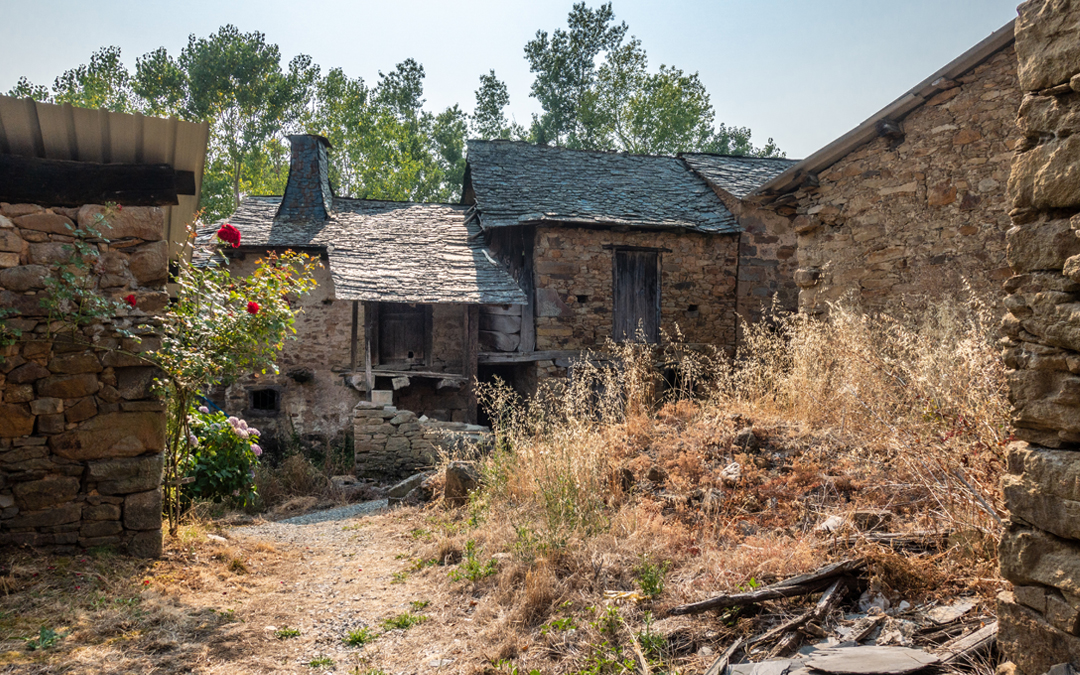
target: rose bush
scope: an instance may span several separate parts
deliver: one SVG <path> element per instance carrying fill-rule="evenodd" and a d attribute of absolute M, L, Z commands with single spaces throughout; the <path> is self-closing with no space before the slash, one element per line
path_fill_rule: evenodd
<path fill-rule="evenodd" d="M 188 414 L 188 425 L 191 435 L 187 441 L 194 448 L 184 463 L 183 474 L 192 480 L 184 485 L 183 492 L 186 500 L 207 499 L 217 502 L 233 498 L 242 505 L 249 505 L 256 496 L 255 467 L 262 452 L 258 442 L 260 433 L 244 420 L 227 416 L 221 411 L 211 412 L 206 406 L 200 406 Z"/>

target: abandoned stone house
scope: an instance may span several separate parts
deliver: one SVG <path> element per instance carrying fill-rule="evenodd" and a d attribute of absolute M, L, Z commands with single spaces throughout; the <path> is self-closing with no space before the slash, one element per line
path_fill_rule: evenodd
<path fill-rule="evenodd" d="M 209 130 L 207 125 L 54 105 L 0 96 L 0 309 L 16 311 L 4 317 L 4 329 L 22 331 L 12 344 L 0 347 L 0 546 L 24 546 L 66 553 L 105 545 L 139 556 L 159 556 L 162 545 L 162 473 L 166 406 L 152 387 L 157 370 L 135 355 L 159 344 L 152 320 L 169 302 L 166 290 L 171 232 L 181 232 L 196 208 Z M 72 262 L 75 228 L 99 230 L 85 240 L 97 250 L 86 293 L 115 300 L 130 296 L 134 307 L 121 304 L 115 315 L 64 331 L 42 305 L 58 270 Z M 141 343 L 121 330 L 142 332 Z M 109 201 L 123 202 L 123 210 L 107 208 Z"/>
<path fill-rule="evenodd" d="M 1002 308 L 1002 282 L 1011 275 L 1005 257 L 1009 219 L 1006 193 L 1011 157 L 1021 138 L 1014 119 L 1023 97 L 1018 83 L 1012 21 L 908 91 L 859 126 L 753 190 L 744 201 L 744 208 L 758 215 L 765 213 L 764 228 L 785 253 L 795 247 L 797 268 L 782 263 L 784 276 L 791 274 L 799 287 L 798 307 L 803 312 L 820 313 L 830 301 L 853 300 L 866 310 L 895 312 L 905 306 L 914 310 L 944 296 L 955 295 L 967 281 L 976 295 Z"/>

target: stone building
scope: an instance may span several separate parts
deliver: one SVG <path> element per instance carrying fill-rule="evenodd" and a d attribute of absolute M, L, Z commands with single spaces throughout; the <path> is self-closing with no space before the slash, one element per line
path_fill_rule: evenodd
<path fill-rule="evenodd" d="M 358 402 L 369 400 L 371 391 L 387 392 L 392 398 L 384 403 L 395 408 L 387 419 L 397 418 L 397 408 L 433 422 L 475 422 L 476 401 L 470 384 L 476 375 L 482 305 L 492 305 L 505 314 L 525 302 L 525 295 L 483 244 L 479 228 L 465 206 L 351 199 L 333 196 L 327 173 L 328 142 L 320 136 L 291 136 L 292 158 L 285 195 L 278 197 L 247 197 L 228 221 L 241 231 L 241 247 L 226 251 L 233 274 L 249 274 L 257 260 L 269 251 L 302 250 L 322 258 L 315 292 L 300 299 L 302 310 L 296 325 L 298 340 L 288 342 L 278 361 L 280 373 L 250 377 L 231 385 L 217 402 L 231 414 L 241 415 L 259 426 L 269 443 L 347 444 Z M 387 464 L 375 444 L 385 444 L 387 434 L 380 432 L 377 438 L 358 438 L 357 450 L 372 450 L 358 466 L 359 474 L 389 477 L 408 469 L 380 474 L 378 468 Z"/>
<path fill-rule="evenodd" d="M 955 294 L 967 281 L 976 294 L 1000 306 L 1002 282 L 1010 275 L 1004 256 L 1009 223 L 1006 193 L 1010 160 L 1021 138 L 1013 120 L 1021 100 L 1011 22 L 907 92 L 853 130 L 752 191 L 746 200 L 757 214 L 767 209 L 789 221 L 782 224 L 771 218 L 761 224 L 778 247 L 766 255 L 777 258 L 777 272 L 788 275 L 792 267 L 781 258 L 795 246 L 797 267 L 793 277 L 799 288 L 799 309 L 813 314 L 824 310 L 827 303 L 845 299 L 871 311 L 917 308 L 938 297 Z"/>
<path fill-rule="evenodd" d="M 1011 518 L 999 549 L 1001 573 L 1014 587 L 998 597 L 999 645 L 1021 675 L 1039 675 L 1060 662 L 1080 667 L 1080 389 L 1080 241 L 1077 237 L 1080 207 L 1080 78 L 1080 4 L 1061 0 L 1031 0 L 1020 6 L 1015 32 L 1019 82 L 1023 95 L 1017 118 L 1021 139 L 1012 162 L 1009 189 L 1012 226 L 1008 233 L 1008 260 L 1014 275 L 1005 283 L 1007 312 L 1002 327 L 1017 442 L 1010 446 L 1004 492 Z"/>
<path fill-rule="evenodd" d="M 736 332 L 736 294 L 740 227 L 735 216 L 707 183 L 679 158 L 571 150 L 516 142 L 469 140 L 463 202 L 487 237 L 489 247 L 520 284 L 527 299 L 519 314 L 499 308 L 481 308 L 480 379 L 497 375 L 527 392 L 542 378 L 565 375 L 573 359 L 586 350 L 602 351 L 608 340 L 622 341 L 640 338 L 652 343 L 679 330 L 685 343 L 734 348 Z"/>
<path fill-rule="evenodd" d="M 0 97 L 0 545 L 70 553 L 93 547 L 112 547 L 141 557 L 161 554 L 162 474 L 166 408 L 153 389 L 158 370 L 138 355 L 160 343 L 153 319 L 168 303 L 169 224 L 188 220 L 196 202 L 209 126 Z M 80 277 L 86 298 L 129 299 L 114 315 L 72 326 L 66 306 L 51 315 L 43 300 L 56 297 L 50 285 L 76 257 L 76 237 L 88 247 L 85 259 L 94 262 Z"/>

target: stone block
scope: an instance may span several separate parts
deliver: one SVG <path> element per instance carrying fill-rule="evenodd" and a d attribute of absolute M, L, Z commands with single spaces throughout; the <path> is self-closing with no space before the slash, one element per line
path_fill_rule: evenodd
<path fill-rule="evenodd" d="M 65 410 L 64 417 L 67 424 L 71 424 L 81 422 L 94 416 L 98 413 L 98 408 L 94 397 L 87 397 L 80 400 Z"/>
<path fill-rule="evenodd" d="M 19 254 L 8 252 L 0 252 L 0 268 L 14 268 L 18 266 L 20 262 Z"/>
<path fill-rule="evenodd" d="M 29 362 L 20 366 L 9 372 L 6 378 L 7 383 L 18 384 L 32 383 L 51 375 L 50 371 L 36 362 Z"/>
<path fill-rule="evenodd" d="M 86 549 L 101 547 L 112 547 L 120 544 L 122 540 L 120 536 L 108 536 L 104 537 L 82 538 L 78 540 L 79 546 Z"/>
<path fill-rule="evenodd" d="M 18 232 L 10 229 L 0 229 L 0 252 L 9 252 L 17 254 L 21 253 L 26 245 L 26 242 L 19 236 Z"/>
<path fill-rule="evenodd" d="M 62 235 L 71 236 L 75 228 L 73 221 L 65 216 L 58 214 L 46 212 L 40 212 L 17 217 L 11 220 L 18 228 Z"/>
<path fill-rule="evenodd" d="M 165 238 L 164 213 L 159 207 L 127 207 L 118 212 L 106 214 L 105 207 L 98 205 L 84 205 L 78 211 L 78 222 L 80 227 L 94 226 L 105 238 L 113 240 L 129 238 L 136 238 L 148 241 L 158 241 Z M 105 221 L 100 220 L 97 216 L 105 216 Z"/>
<path fill-rule="evenodd" d="M 16 516 L 7 521 L 7 526 L 12 529 L 23 528 L 33 528 L 60 525 L 80 521 L 82 505 L 77 503 L 67 503 L 51 509 L 31 512 L 21 512 Z"/>
<path fill-rule="evenodd" d="M 42 480 L 16 483 L 13 488 L 14 498 L 22 511 L 38 511 L 74 499 L 79 490 L 80 482 L 77 478 L 69 477 L 49 477 Z"/>
<path fill-rule="evenodd" d="M 572 316 L 572 311 L 562 299 L 557 290 L 550 288 L 538 288 L 536 291 L 536 311 L 538 317 L 553 317 Z"/>
<path fill-rule="evenodd" d="M 84 521 L 102 521 L 104 520 L 117 521 L 121 518 L 121 510 L 120 506 L 113 504 L 106 504 L 101 504 L 84 506 L 82 516 Z"/>
<path fill-rule="evenodd" d="M 1014 30 L 1017 61 L 1017 73 L 1021 88 L 1026 91 L 1036 91 L 1069 82 L 1072 76 L 1080 71 L 1080 41 L 1075 40 L 1080 31 L 1080 7 L 1065 0 L 1036 0 L 1022 3 L 1019 7 Z"/>
<path fill-rule="evenodd" d="M 67 374 L 97 373 L 103 370 L 102 366 L 97 356 L 92 353 L 70 353 L 60 355 L 53 358 L 49 363 L 48 368 L 52 373 Z"/>
<path fill-rule="evenodd" d="M 128 554 L 135 557 L 154 558 L 161 556 L 163 549 L 162 531 L 159 529 L 157 530 L 138 532 L 132 536 L 127 545 L 127 550 Z"/>
<path fill-rule="evenodd" d="M 0 270 L 0 286 L 9 290 L 22 293 L 27 291 L 43 289 L 49 272 L 47 267 L 39 265 L 25 265 L 21 266 L 13 266 L 6 269 Z"/>
<path fill-rule="evenodd" d="M 89 538 L 104 537 L 113 536 L 121 533 L 124 528 L 122 524 L 115 520 L 100 520 L 102 521 L 90 522 L 83 524 L 79 531 L 80 537 Z"/>
<path fill-rule="evenodd" d="M 35 418 L 29 411 L 27 406 L 23 404 L 6 404 L 0 404 L 0 438 L 14 438 L 33 434 Z"/>
<path fill-rule="evenodd" d="M 1047 588 L 1040 586 L 1026 586 L 1021 585 L 1013 587 L 1013 593 L 1015 601 L 1040 613 L 1045 615 L 1047 600 L 1046 602 Z"/>
<path fill-rule="evenodd" d="M 125 499 L 123 509 L 123 521 L 125 529 L 136 530 L 160 530 L 162 519 L 162 494 L 160 489 L 127 495 Z"/>
<path fill-rule="evenodd" d="M 159 453 L 155 455 L 125 459 L 114 459 L 89 463 L 87 469 L 87 481 L 97 483 L 97 491 L 104 495 L 133 493 L 152 490 L 160 486 L 163 467 L 163 455 Z"/>
<path fill-rule="evenodd" d="M 37 415 L 55 414 L 62 413 L 64 409 L 64 404 L 63 399 L 57 398 L 40 398 L 30 402 L 30 409 L 32 414 Z"/>
<path fill-rule="evenodd" d="M 80 398 L 93 395 L 99 390 L 101 385 L 97 376 L 91 372 L 71 375 L 55 375 L 38 380 L 35 385 L 35 389 L 40 397 L 52 397 L 68 399 L 73 398 Z"/>
<path fill-rule="evenodd" d="M 1039 530 L 1011 525 L 1003 536 L 999 549 L 999 561 L 1002 576 L 1015 584 L 1048 586 L 1074 595 L 1080 594 L 1080 542 L 1063 539 Z"/>
<path fill-rule="evenodd" d="M 165 417 L 162 413 L 150 412 L 117 412 L 98 415 L 80 424 L 77 428 L 49 439 L 49 444 L 55 454 L 67 459 L 84 460 L 131 457 L 160 452 L 164 449 Z"/>
<path fill-rule="evenodd" d="M 1020 273 L 1047 270 L 1057 271 L 1063 269 L 1067 259 L 1080 254 L 1080 239 L 1073 228 L 1075 217 L 1071 220 L 1051 220 L 1012 228 L 1006 233 L 1007 247 L 1007 261 L 1015 272 Z"/>
<path fill-rule="evenodd" d="M 37 417 L 37 433 L 42 434 L 57 434 L 62 433 L 65 429 L 65 419 L 63 414 L 54 414 L 50 415 L 45 415 Z"/>
<path fill-rule="evenodd" d="M 116 368 L 117 390 L 122 398 L 128 400 L 152 398 L 155 385 L 155 379 L 160 376 L 160 371 L 155 367 L 143 367 Z"/>
<path fill-rule="evenodd" d="M 50 266 L 68 263 L 72 259 L 74 252 L 74 248 L 71 244 L 47 241 L 46 242 L 32 243 L 29 246 L 29 261 L 33 264 L 46 266 Z"/>
<path fill-rule="evenodd" d="M 1075 666 L 1080 666 L 1080 638 L 1066 634 L 1050 625 L 1036 612 L 1016 602 L 1012 593 L 1006 592 L 998 595 L 997 612 L 999 623 L 997 643 L 1005 658 L 1013 662 L 1021 675 L 1042 675 L 1058 663 L 1071 663 Z"/>
<path fill-rule="evenodd" d="M 143 246 L 130 256 L 129 267 L 130 272 L 141 285 L 148 285 L 155 282 L 164 283 L 168 275 L 168 258 L 169 252 L 168 241 L 159 241 Z"/>

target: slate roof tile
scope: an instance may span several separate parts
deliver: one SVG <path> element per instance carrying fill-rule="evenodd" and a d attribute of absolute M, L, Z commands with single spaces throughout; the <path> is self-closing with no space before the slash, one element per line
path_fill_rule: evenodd
<path fill-rule="evenodd" d="M 786 158 L 764 158 L 713 154 L 709 153 L 683 153 L 679 155 L 694 171 L 711 184 L 740 199 L 778 175 L 800 161 Z"/>
<path fill-rule="evenodd" d="M 483 226 L 487 228 L 546 222 L 618 225 L 654 228 L 681 228 L 710 233 L 736 233 L 741 230 L 734 217 L 707 184 L 678 158 L 621 153 L 572 150 L 511 141 L 487 141 L 469 140 L 468 145 L 469 178 Z"/>

